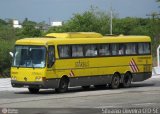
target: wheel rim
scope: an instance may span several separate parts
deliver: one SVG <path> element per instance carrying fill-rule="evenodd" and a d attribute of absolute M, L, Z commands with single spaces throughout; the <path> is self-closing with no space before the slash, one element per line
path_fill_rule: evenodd
<path fill-rule="evenodd" d="M 129 76 L 128 75 L 125 79 L 125 83 L 128 84 L 129 80 Z"/>
<path fill-rule="evenodd" d="M 119 77 L 118 76 L 114 76 L 112 84 L 113 88 L 118 88 L 119 84 Z"/>
<path fill-rule="evenodd" d="M 68 89 L 68 82 L 65 80 L 61 80 L 59 90 L 61 92 L 66 92 Z"/>
<path fill-rule="evenodd" d="M 65 82 L 62 82 L 62 87 L 60 88 L 65 89 L 66 89 L 68 85 L 67 82 L 63 81 Z"/>

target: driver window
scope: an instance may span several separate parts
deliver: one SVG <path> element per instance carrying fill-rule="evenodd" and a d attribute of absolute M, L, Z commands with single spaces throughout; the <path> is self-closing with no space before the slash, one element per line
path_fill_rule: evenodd
<path fill-rule="evenodd" d="M 55 61 L 54 58 L 55 57 L 54 54 L 54 46 L 49 46 L 48 49 L 48 68 L 51 68 Z"/>

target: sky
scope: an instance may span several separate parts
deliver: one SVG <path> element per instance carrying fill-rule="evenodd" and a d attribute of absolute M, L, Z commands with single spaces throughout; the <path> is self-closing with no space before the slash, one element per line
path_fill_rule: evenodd
<path fill-rule="evenodd" d="M 70 18 L 74 16 L 72 15 L 78 13 L 82 13 L 90 9 L 91 6 L 97 7 L 102 11 L 109 12 L 111 5 L 114 12 L 114 13 L 118 14 L 119 19 L 120 18 L 129 17 L 140 17 L 147 18 L 146 14 L 150 14 L 154 12 L 160 12 L 160 8 L 157 7 L 160 6 L 156 1 L 157 0 L 0 0 L 0 19 L 5 19 L 9 18 L 14 19 L 23 20 L 26 18 L 33 21 L 39 22 L 46 21 L 44 22 L 55 21 L 65 21 L 70 19 Z"/>

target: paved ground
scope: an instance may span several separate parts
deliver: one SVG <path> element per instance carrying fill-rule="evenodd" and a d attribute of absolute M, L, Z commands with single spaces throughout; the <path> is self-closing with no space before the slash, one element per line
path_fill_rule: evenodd
<path fill-rule="evenodd" d="M 50 114 L 54 112 L 54 113 L 59 114 L 63 113 L 64 114 L 69 113 L 67 114 L 74 113 L 80 114 L 83 113 L 96 113 L 94 114 L 103 113 L 109 113 L 104 109 L 113 108 L 119 109 L 138 108 L 144 108 L 153 113 L 157 111 L 157 113 L 160 113 L 160 98 L 159 100 L 160 94 L 160 76 L 154 76 L 150 79 L 142 82 L 137 83 L 133 83 L 131 88 L 124 88 L 113 90 L 112 90 L 108 88 L 98 89 L 92 88 L 89 90 L 85 91 L 82 89 L 78 87 L 79 88 L 70 88 L 69 92 L 61 94 L 58 94 L 53 91 L 55 90 L 41 90 L 39 94 L 30 94 L 27 89 L 22 88 L 12 88 L 10 85 L 10 79 L 0 79 L 0 107 L 13 109 L 15 108 L 19 110 L 19 114 L 22 110 L 23 113 L 28 113 L 41 114 L 45 113 Z M 33 109 L 25 109 L 27 108 L 37 108 L 37 110 L 33 111 Z M 20 108 L 26 108 L 24 109 L 19 109 Z"/>

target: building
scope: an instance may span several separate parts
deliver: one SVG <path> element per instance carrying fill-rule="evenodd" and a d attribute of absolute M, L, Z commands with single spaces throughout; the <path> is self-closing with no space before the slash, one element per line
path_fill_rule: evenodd
<path fill-rule="evenodd" d="M 51 22 L 51 26 L 54 27 L 62 26 L 63 24 L 63 22 L 57 21 L 53 21 L 55 22 Z"/>
<path fill-rule="evenodd" d="M 21 26 L 18 20 L 13 20 L 13 27 L 16 28 L 22 28 L 22 24 Z"/>

